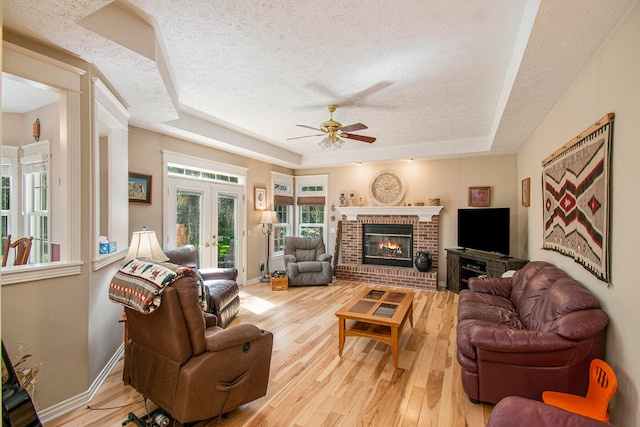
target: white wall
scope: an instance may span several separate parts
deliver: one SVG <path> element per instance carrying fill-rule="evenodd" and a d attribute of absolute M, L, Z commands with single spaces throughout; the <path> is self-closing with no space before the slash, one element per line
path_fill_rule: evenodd
<path fill-rule="evenodd" d="M 611 35 L 537 129 L 518 155 L 518 179 L 531 177 L 531 208 L 519 208 L 519 227 L 530 259 L 549 261 L 557 265 L 582 282 L 595 294 L 610 317 L 605 358 L 615 371 L 619 382 L 618 390 L 610 405 L 611 423 L 618 426 L 640 426 L 640 365 L 637 361 L 640 344 L 638 329 L 640 325 L 640 289 L 637 267 L 637 246 L 640 236 L 637 220 L 640 207 L 638 187 L 640 176 L 640 4 L 636 2 L 631 11 Z M 614 133 L 612 149 L 611 232 L 611 282 L 608 286 L 572 260 L 555 252 L 542 250 L 543 238 L 541 171 L 541 161 L 610 111 L 615 113 Z"/>

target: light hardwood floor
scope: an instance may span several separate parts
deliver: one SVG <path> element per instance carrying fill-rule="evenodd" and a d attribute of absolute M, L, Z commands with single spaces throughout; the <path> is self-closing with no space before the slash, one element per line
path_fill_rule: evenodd
<path fill-rule="evenodd" d="M 289 288 L 284 291 L 271 291 L 270 286 L 260 283 L 241 287 L 241 307 L 239 316 L 230 324 L 251 323 L 273 332 L 274 342 L 269 385 L 267 395 L 230 413 L 228 418 L 198 423 L 198 427 L 219 425 L 227 427 L 246 426 L 453 426 L 482 427 L 486 425 L 492 406 L 470 403 L 460 384 L 460 369 L 455 356 L 455 330 L 458 296 L 448 291 L 417 291 L 414 301 L 414 328 L 407 323 L 401 333 L 399 344 L 399 367 L 395 370 L 389 346 L 364 338 L 347 338 L 342 358 L 338 356 L 338 324 L 335 312 L 366 284 L 336 280 L 331 286 Z M 145 412 L 141 395 L 121 382 L 122 366 L 121 360 L 91 403 L 92 408 L 124 407 L 113 409 L 78 409 L 47 423 L 45 427 L 64 426 L 120 426 L 130 411 L 142 416 Z M 156 407 L 149 403 L 149 411 Z"/>

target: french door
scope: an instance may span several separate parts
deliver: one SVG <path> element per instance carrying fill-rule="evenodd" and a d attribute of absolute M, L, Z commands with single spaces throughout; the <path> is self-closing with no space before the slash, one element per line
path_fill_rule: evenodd
<path fill-rule="evenodd" d="M 166 248 L 175 248 L 190 244 L 198 248 L 201 268 L 220 267 L 235 267 L 242 271 L 243 243 L 242 223 L 244 223 L 243 188 L 239 186 L 173 177 L 168 177 L 168 199 L 164 235 Z"/>

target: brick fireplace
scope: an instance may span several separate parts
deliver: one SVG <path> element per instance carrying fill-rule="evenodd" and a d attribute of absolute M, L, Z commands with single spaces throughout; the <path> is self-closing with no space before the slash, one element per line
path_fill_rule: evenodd
<path fill-rule="evenodd" d="M 378 284 L 394 285 L 420 289 L 437 290 L 438 251 L 439 233 L 439 214 L 442 206 L 408 207 L 401 206 L 387 207 L 338 207 L 339 212 L 342 216 L 342 230 L 340 260 L 336 267 L 336 278 L 346 280 Z M 411 225 L 413 232 L 413 246 L 412 251 L 413 257 L 419 252 L 430 252 L 434 261 L 431 268 L 428 272 L 420 272 L 414 267 L 402 267 L 390 265 L 383 265 L 367 264 L 363 262 L 363 224 L 376 224 Z"/>

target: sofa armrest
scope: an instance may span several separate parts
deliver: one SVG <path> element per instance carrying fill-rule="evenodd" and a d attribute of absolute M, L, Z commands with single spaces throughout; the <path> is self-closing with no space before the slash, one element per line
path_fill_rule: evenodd
<path fill-rule="evenodd" d="M 212 268 L 202 269 L 198 270 L 204 281 L 213 280 L 236 280 L 237 278 L 238 272 L 236 268 L 231 267 L 229 268 Z"/>
<path fill-rule="evenodd" d="M 323 254 L 318 255 L 317 260 L 317 261 L 321 262 L 328 261 L 326 262 L 331 262 L 332 258 L 332 255 L 330 254 L 325 253 Z"/>
<path fill-rule="evenodd" d="M 264 331 L 261 330 L 254 325 L 248 324 L 241 324 L 227 329 L 223 329 L 216 333 L 207 337 L 206 340 L 206 351 L 214 352 L 237 346 L 241 346 L 246 343 L 254 341 L 261 338 Z"/>
<path fill-rule="evenodd" d="M 505 298 L 510 299 L 512 290 L 512 278 L 477 277 L 473 277 L 469 279 L 468 285 L 470 290 L 483 293 L 500 296 Z"/>
<path fill-rule="evenodd" d="M 578 346 L 577 342 L 565 339 L 553 332 L 546 332 L 495 327 L 481 326 L 471 326 L 469 333 L 470 341 L 476 348 L 493 352 L 504 353 L 533 353 L 559 351 L 568 349 Z"/>
<path fill-rule="evenodd" d="M 295 263 L 296 261 L 296 259 L 294 255 L 284 255 L 283 257 L 285 268 L 286 270 L 286 266 L 290 263 Z"/>
<path fill-rule="evenodd" d="M 211 313 L 204 313 L 205 323 L 205 329 L 207 329 L 213 327 L 218 326 L 218 320 L 217 316 Z"/>

